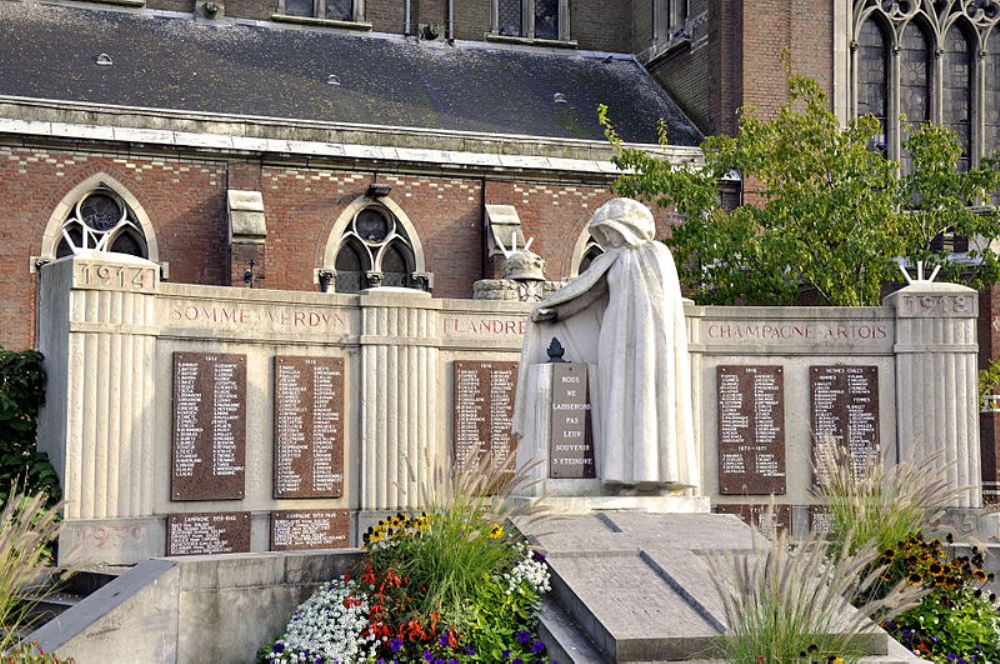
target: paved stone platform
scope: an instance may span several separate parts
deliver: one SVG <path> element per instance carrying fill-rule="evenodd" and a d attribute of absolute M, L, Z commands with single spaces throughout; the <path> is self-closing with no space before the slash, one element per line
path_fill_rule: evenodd
<path fill-rule="evenodd" d="M 720 640 L 727 628 L 722 599 L 715 586 L 705 554 L 714 551 L 754 551 L 754 537 L 758 551 L 770 545 L 736 516 L 716 514 L 653 514 L 631 511 L 608 511 L 582 516 L 555 517 L 519 525 L 524 533 L 545 552 L 552 571 L 552 594 L 547 598 L 540 631 L 553 657 L 562 664 L 704 662 L 721 658 Z M 919 660 L 896 648 L 889 657 L 891 639 L 873 624 L 870 632 L 857 636 L 856 645 L 875 662 L 914 662 Z M 845 612 L 855 610 L 845 603 Z"/>

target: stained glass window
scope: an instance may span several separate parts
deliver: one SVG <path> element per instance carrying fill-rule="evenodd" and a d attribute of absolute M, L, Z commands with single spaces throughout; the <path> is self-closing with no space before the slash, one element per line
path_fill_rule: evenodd
<path fill-rule="evenodd" d="M 945 125 L 957 133 L 962 152 L 958 167 L 962 170 L 968 170 L 971 145 L 971 78 L 972 72 L 969 42 L 960 28 L 956 25 L 946 34 L 944 50 L 943 103 L 943 117 Z"/>
<path fill-rule="evenodd" d="M 381 286 L 409 287 L 415 264 L 413 250 L 406 232 L 399 220 L 386 207 L 374 205 L 361 209 L 345 232 L 335 262 L 336 292 L 356 292 L 369 286 L 366 273 L 370 271 L 381 274 Z"/>
<path fill-rule="evenodd" d="M 900 71 L 900 111 L 905 117 L 905 123 L 901 122 L 902 138 L 905 142 L 908 128 L 928 120 L 930 103 L 929 85 L 930 77 L 930 50 L 924 29 L 917 22 L 911 22 L 905 28 L 900 39 L 899 63 Z M 900 159 L 904 171 L 908 170 L 910 160 L 904 149 Z"/>
<path fill-rule="evenodd" d="M 989 156 L 1000 150 L 1000 35 L 994 35 L 991 39 L 988 55 L 986 61 L 985 102 L 985 155 Z"/>
<path fill-rule="evenodd" d="M 536 38 L 551 39 L 559 39 L 558 24 L 558 10 L 559 0 L 535 0 L 535 20 L 534 33 Z"/>
<path fill-rule="evenodd" d="M 881 127 L 879 145 L 884 151 L 886 143 L 888 107 L 887 98 L 889 64 L 887 42 L 883 30 L 872 20 L 868 20 L 863 25 L 860 31 L 858 42 L 858 111 L 860 115 L 871 114 L 877 118 Z"/>
<path fill-rule="evenodd" d="M 73 206 L 72 211 L 63 224 L 61 231 L 62 238 L 56 250 L 56 257 L 64 257 L 83 250 L 94 250 L 102 252 L 124 253 L 146 258 L 148 249 L 141 227 L 135 216 L 120 196 L 110 190 L 101 188 L 86 194 Z"/>
<path fill-rule="evenodd" d="M 502 35 L 511 36 L 523 36 L 523 27 L 522 0 L 499 0 L 498 9 L 498 33 Z"/>
<path fill-rule="evenodd" d="M 313 0 L 285 0 L 285 13 L 292 16 L 314 17 L 315 13 L 314 3 Z"/>
<path fill-rule="evenodd" d="M 329 19 L 348 21 L 353 20 L 353 0 L 326 0 L 325 17 Z"/>

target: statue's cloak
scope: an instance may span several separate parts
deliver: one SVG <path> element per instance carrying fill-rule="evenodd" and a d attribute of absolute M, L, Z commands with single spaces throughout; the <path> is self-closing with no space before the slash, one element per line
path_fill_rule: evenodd
<path fill-rule="evenodd" d="M 520 437 L 527 431 L 533 395 L 527 394 L 529 366 L 547 362 L 546 348 L 554 336 L 566 347 L 565 360 L 596 365 L 596 375 L 590 374 L 597 476 L 605 481 L 630 484 L 652 482 L 696 486 L 700 484 L 700 465 L 694 439 L 691 380 L 683 304 L 675 265 L 667 247 L 653 239 L 653 220 L 648 211 L 643 215 L 591 220 L 591 233 L 606 250 L 577 278 L 538 305 L 532 312 L 523 346 L 513 422 L 514 435 Z M 618 246 L 608 240 L 609 235 L 621 236 Z"/>

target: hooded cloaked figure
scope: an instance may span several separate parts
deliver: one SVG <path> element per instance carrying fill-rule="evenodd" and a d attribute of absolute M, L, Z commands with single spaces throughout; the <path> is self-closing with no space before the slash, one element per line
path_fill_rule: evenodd
<path fill-rule="evenodd" d="M 700 482 L 700 466 L 694 443 L 691 380 L 684 315 L 678 277 L 671 253 L 663 243 L 654 240 L 655 224 L 650 210 L 635 200 L 618 198 L 604 204 L 593 216 L 587 229 L 606 253 L 595 258 L 587 270 L 559 291 L 541 302 L 532 312 L 523 345 L 513 424 L 514 436 L 521 437 L 527 431 L 532 395 L 527 394 L 528 366 L 547 362 L 546 347 L 555 336 L 566 349 L 566 360 L 596 365 L 589 375 L 597 476 L 609 485 L 683 485 L 695 488 Z"/>

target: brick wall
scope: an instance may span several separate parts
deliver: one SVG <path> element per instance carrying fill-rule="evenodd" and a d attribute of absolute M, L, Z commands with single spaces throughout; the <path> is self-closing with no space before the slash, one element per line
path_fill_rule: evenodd
<path fill-rule="evenodd" d="M 585 2 L 578 0 L 574 2 L 571 0 L 570 19 L 570 36 L 579 43 L 580 49 L 617 52 L 629 52 L 631 45 L 630 31 L 631 19 L 629 3 L 621 0 L 589 0 Z"/>
<path fill-rule="evenodd" d="M 155 229 L 160 261 L 170 262 L 170 279 L 180 282 L 222 284 L 229 283 L 225 210 L 225 167 L 221 162 L 176 160 L 64 152 L 38 148 L 14 148 L 0 146 L 0 260 L 0 345 L 11 348 L 24 348 L 33 345 L 35 293 L 35 277 L 29 274 L 29 257 L 41 254 L 41 241 L 50 217 L 61 200 L 80 182 L 97 173 L 106 173 L 127 188 L 134 195 L 148 215 Z"/>

